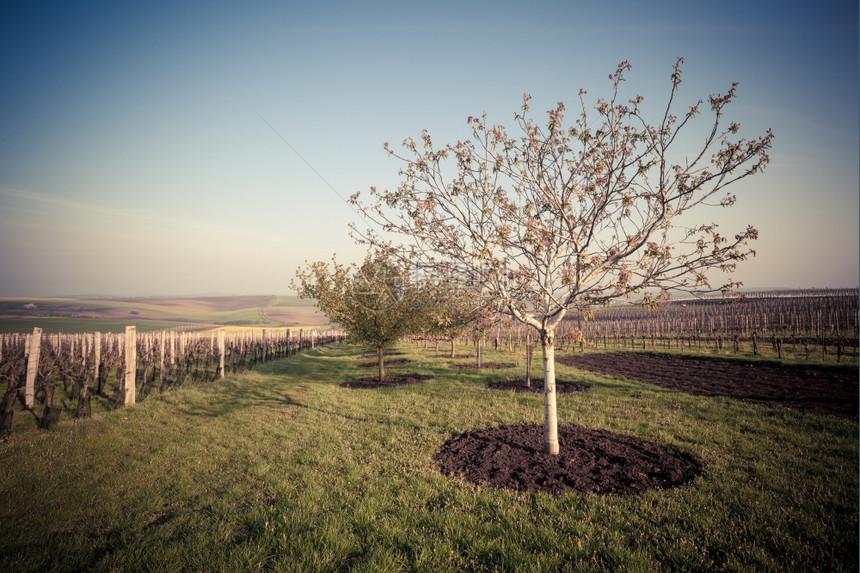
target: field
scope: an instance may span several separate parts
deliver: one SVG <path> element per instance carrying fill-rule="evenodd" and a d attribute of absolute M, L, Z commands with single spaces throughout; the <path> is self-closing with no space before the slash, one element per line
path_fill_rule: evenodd
<path fill-rule="evenodd" d="M 316 312 L 312 301 L 282 296 L 247 296 L 221 297 L 155 298 L 135 298 L 129 299 L 107 298 L 82 299 L 60 298 L 0 298 L 0 333 L 29 332 L 35 326 L 41 327 L 44 332 L 123 332 L 125 325 L 137 325 L 140 331 L 149 331 L 178 326 L 199 325 L 225 325 L 278 327 L 323 326 L 328 324 L 326 317 Z"/>
<path fill-rule="evenodd" d="M 561 424 L 641 439 L 687 453 L 701 464 L 701 473 L 683 485 L 628 495 L 567 492 L 556 494 L 500 489 L 442 473 L 436 454 L 448 439 L 497 426 L 543 423 L 542 395 L 489 388 L 488 383 L 524 374 L 525 354 L 485 349 L 485 368 L 477 370 L 472 346 L 451 360 L 429 345 L 401 344 L 390 373 L 420 373 L 430 378 L 391 388 L 349 389 L 340 384 L 368 376 L 366 349 L 339 342 L 201 385 L 185 386 L 149 396 L 145 402 L 82 420 L 61 419 L 53 430 L 23 429 L 0 441 L 0 570 L 9 571 L 673 571 L 856 571 L 858 566 L 858 452 L 855 384 L 852 410 L 846 415 L 823 415 L 716 395 L 702 396 L 564 364 L 566 358 L 600 356 L 600 350 L 559 352 L 558 377 L 583 384 L 587 390 L 558 396 Z M 754 384 L 758 368 L 775 363 L 745 355 L 722 358 L 740 363 Z M 852 380 L 858 367 L 853 365 L 814 365 Z"/>

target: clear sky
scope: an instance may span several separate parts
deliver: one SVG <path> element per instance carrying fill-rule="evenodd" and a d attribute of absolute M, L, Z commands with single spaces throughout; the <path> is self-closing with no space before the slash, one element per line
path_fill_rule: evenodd
<path fill-rule="evenodd" d="M 760 230 L 756 258 L 742 264 L 735 276 L 749 287 L 838 287 L 858 284 L 858 8 L 857 0 L 692 2 L 688 1 L 407 1 L 86 2 L 16 2 L 3 6 L 0 30 L 0 296 L 43 296 L 99 293 L 120 296 L 227 294 L 287 294 L 296 268 L 306 260 L 360 260 L 363 252 L 348 236 L 348 223 L 358 218 L 342 198 L 371 187 L 396 187 L 400 165 L 381 148 L 428 129 L 438 145 L 470 137 L 465 118 L 487 111 L 491 122 L 510 125 L 524 93 L 531 93 L 536 118 L 562 100 L 575 111 L 580 87 L 592 98 L 608 95 L 608 76 L 623 59 L 631 62 L 626 95 L 641 94 L 656 107 L 667 98 L 672 63 L 681 55 L 686 60 L 679 110 L 739 81 L 738 98 L 727 115 L 741 124 L 741 136 L 752 138 L 771 128 L 776 135 L 770 169 L 733 187 L 739 202 L 731 209 L 702 213 L 703 220 L 717 220 L 726 234 L 753 224 Z"/>

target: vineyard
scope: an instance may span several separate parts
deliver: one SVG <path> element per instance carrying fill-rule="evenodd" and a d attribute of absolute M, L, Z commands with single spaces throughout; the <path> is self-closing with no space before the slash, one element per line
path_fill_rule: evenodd
<path fill-rule="evenodd" d="M 848 360 L 858 362 L 858 289 L 839 289 L 830 291 L 771 291 L 750 294 L 739 300 L 727 303 L 719 299 L 698 299 L 667 302 L 654 309 L 632 304 L 618 304 L 595 309 L 592 317 L 569 316 L 556 331 L 556 349 L 576 352 L 591 350 L 642 350 L 666 352 L 688 351 L 729 356 L 840 363 Z M 469 331 L 454 343 L 477 347 L 479 362 L 481 348 L 487 346 L 500 350 L 516 351 L 533 347 L 536 343 L 532 329 L 510 321 L 502 321 L 490 328 Z M 430 339 L 438 345 L 440 340 Z"/>
<path fill-rule="evenodd" d="M 668 302 L 655 309 L 629 305 L 614 305 L 596 310 L 591 320 L 569 319 L 564 337 L 568 342 L 575 341 L 596 348 L 632 348 L 662 350 L 692 350 L 717 353 L 748 353 L 781 359 L 789 357 L 806 360 L 842 361 L 845 356 L 858 357 L 858 289 L 839 290 L 771 291 L 752 293 L 737 301 L 725 303 L 721 299 L 683 300 Z"/>
<path fill-rule="evenodd" d="M 23 389 L 23 409 L 17 407 L 17 413 L 30 416 L 42 428 L 49 428 L 64 414 L 79 418 L 89 417 L 94 409 L 103 411 L 142 401 L 152 392 L 162 392 L 187 384 L 206 383 L 231 373 L 242 372 L 266 361 L 291 357 L 302 350 L 344 339 L 340 331 L 273 329 L 230 331 L 225 329 L 205 331 L 181 331 L 174 329 L 139 334 L 134 326 L 128 326 L 124 334 L 111 333 L 45 334 L 37 326 L 31 334 L 0 334 L 0 378 L 7 386 L 0 410 L 0 433 L 11 431 L 19 395 Z"/>
<path fill-rule="evenodd" d="M 128 326 L 125 333 L 46 334 L 36 327 L 32 334 L 0 334 L 0 381 L 7 382 L 0 412 L 0 432 L 11 431 L 16 413 L 43 428 L 50 428 L 62 414 L 80 418 L 140 401 L 153 392 L 163 392 L 182 385 L 205 383 L 268 361 L 289 357 L 302 350 L 346 338 L 341 331 L 267 329 L 229 331 L 225 329 L 188 331 L 175 328 L 144 333 Z M 559 328 L 556 346 L 563 351 L 619 349 L 704 353 L 838 363 L 856 363 L 858 355 L 858 289 L 755 292 L 738 301 L 727 303 L 717 299 L 671 301 L 651 310 L 637 305 L 615 305 L 597 309 L 589 319 L 573 316 Z M 460 344 L 475 346 L 479 368 L 483 347 L 530 354 L 534 343 L 527 328 L 507 322 L 461 337 Z"/>

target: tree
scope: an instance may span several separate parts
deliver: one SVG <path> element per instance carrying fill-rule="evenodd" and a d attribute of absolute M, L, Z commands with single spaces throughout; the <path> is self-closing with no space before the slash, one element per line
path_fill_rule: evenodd
<path fill-rule="evenodd" d="M 737 83 L 724 95 L 710 95 L 706 101 L 711 118 L 705 126 L 702 147 L 679 150 L 679 134 L 688 132 L 702 113 L 701 99 L 680 117 L 672 113 L 681 82 L 683 59 L 674 63 L 668 102 L 658 124 L 648 124 L 640 111 L 641 95 L 622 103 L 620 87 L 631 66 L 624 61 L 609 78 L 613 87 L 610 100 L 598 99 L 590 110 L 585 103 L 585 91 L 580 91 L 581 112 L 572 126 L 564 126 L 564 103 L 548 111 L 545 126 L 529 118 L 529 95 L 524 95 L 521 110 L 513 116 L 520 133 L 511 137 L 503 126 L 489 126 L 486 115 L 467 119 L 474 139 L 435 149 L 426 129 L 419 143 L 410 138 L 403 142 L 406 153 L 398 155 L 385 143 L 386 151 L 404 162 L 398 189 L 381 191 L 371 187 L 371 202 L 364 204 L 357 193 L 350 200 L 375 228 L 352 231 L 358 239 L 409 259 L 417 268 L 432 269 L 464 284 L 477 285 L 496 300 L 505 313 L 537 330 L 543 353 L 545 409 L 545 451 L 558 454 L 554 356 L 555 329 L 571 308 L 587 315 L 591 306 L 642 292 L 642 302 L 653 303 L 657 297 L 668 298 L 670 288 L 686 292 L 729 291 L 740 283 L 729 281 L 715 289 L 706 275 L 712 269 L 729 272 L 752 253 L 747 244 L 758 236 L 752 226 L 730 237 L 719 233 L 716 223 L 690 225 L 687 211 L 708 205 L 732 206 L 736 197 L 724 193 L 725 187 L 765 168 L 773 136 L 770 130 L 753 140 L 737 138 L 739 124 L 725 121 L 725 107 L 735 98 Z"/>
<path fill-rule="evenodd" d="M 317 307 L 333 322 L 338 323 L 356 342 L 372 344 L 377 353 L 379 380 L 385 381 L 384 350 L 417 327 L 423 304 L 417 290 L 409 283 L 407 270 L 382 256 L 372 257 L 368 255 L 361 267 L 339 264 L 333 256 L 331 267 L 325 262 L 315 262 L 297 270 L 296 278 L 292 286 L 297 290 L 300 297 L 315 299 Z"/>
<path fill-rule="evenodd" d="M 460 285 L 444 280 L 429 280 L 424 282 L 427 304 L 425 325 L 426 333 L 430 336 L 448 339 L 451 343 L 451 358 L 456 358 L 456 338 L 471 328 L 485 328 L 491 321 L 494 312 L 486 302 L 481 300 L 480 294 L 473 289 L 469 290 L 465 289 Z"/>

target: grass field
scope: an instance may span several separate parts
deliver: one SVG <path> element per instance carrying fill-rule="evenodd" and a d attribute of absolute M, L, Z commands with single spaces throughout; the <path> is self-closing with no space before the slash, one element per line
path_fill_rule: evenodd
<path fill-rule="evenodd" d="M 559 396 L 559 415 L 562 422 L 633 435 L 691 452 L 703 463 L 703 474 L 685 487 L 627 497 L 568 494 L 560 496 L 494 490 L 440 475 L 432 457 L 449 436 L 502 423 L 542 423 L 542 397 L 489 390 L 484 383 L 505 373 L 452 370 L 436 351 L 400 346 L 411 364 L 388 367 L 391 372 L 413 371 L 435 375 L 432 381 L 389 389 L 347 390 L 337 384 L 369 373 L 358 366 L 363 349 L 338 343 L 203 386 L 173 390 L 132 407 L 77 421 L 63 419 L 53 431 L 18 431 L 0 442 L 0 571 L 610 571 L 856 571 L 858 566 L 858 461 L 857 422 L 752 405 L 723 398 L 704 398 L 559 366 L 559 376 L 591 385 L 584 394 Z M 486 351 L 487 362 L 523 362 L 523 357 Z"/>

